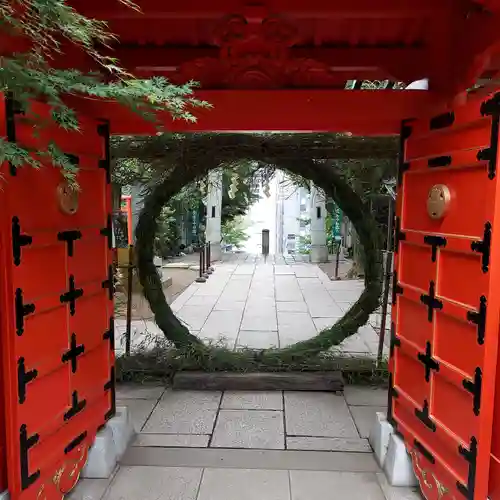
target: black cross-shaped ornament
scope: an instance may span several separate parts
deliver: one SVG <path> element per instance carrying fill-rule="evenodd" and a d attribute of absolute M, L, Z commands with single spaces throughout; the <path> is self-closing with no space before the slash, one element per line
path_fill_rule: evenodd
<path fill-rule="evenodd" d="M 75 279 L 73 275 L 70 275 L 69 280 L 69 291 L 61 295 L 60 298 L 61 303 L 65 303 L 69 302 L 70 306 L 70 314 L 73 316 L 76 310 L 76 299 L 77 299 L 83 296 L 83 289 L 77 289 L 75 286 Z"/>
<path fill-rule="evenodd" d="M 79 345 L 77 344 L 76 335 L 74 332 L 71 337 L 71 347 L 62 357 L 62 361 L 65 363 L 71 360 L 72 373 L 76 373 L 77 369 L 77 358 L 85 352 L 85 347 L 83 344 Z"/>
<path fill-rule="evenodd" d="M 439 371 L 440 366 L 438 362 L 432 358 L 432 347 L 430 342 L 426 342 L 426 349 L 425 354 L 421 353 L 418 354 L 418 358 L 425 366 L 425 379 L 428 383 L 430 380 L 430 374 L 431 370 Z"/>
<path fill-rule="evenodd" d="M 435 285 L 434 281 L 430 281 L 429 290 L 429 295 L 421 294 L 420 301 L 427 306 L 428 310 L 428 321 L 431 322 L 433 321 L 433 313 L 434 309 L 442 310 L 443 304 L 441 300 L 436 299 L 435 290 Z"/>

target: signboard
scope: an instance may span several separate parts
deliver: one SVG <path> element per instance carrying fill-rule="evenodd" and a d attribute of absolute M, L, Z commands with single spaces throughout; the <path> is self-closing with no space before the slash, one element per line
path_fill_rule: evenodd
<path fill-rule="evenodd" d="M 334 240 L 339 241 L 341 240 L 341 226 L 343 215 L 341 209 L 335 204 L 333 204 L 332 215 L 332 235 Z"/>

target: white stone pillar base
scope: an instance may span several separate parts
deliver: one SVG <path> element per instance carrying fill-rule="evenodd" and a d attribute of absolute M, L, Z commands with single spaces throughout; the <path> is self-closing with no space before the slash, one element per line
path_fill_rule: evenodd
<path fill-rule="evenodd" d="M 116 414 L 97 435 L 95 440 L 89 452 L 88 461 L 81 474 L 81 478 L 98 479 L 105 479 L 109 478 L 115 469 L 118 462 L 122 457 L 135 434 L 130 414 L 127 407 L 121 407 L 116 409 Z"/>
<path fill-rule="evenodd" d="M 327 245 L 311 245 L 310 256 L 310 262 L 313 263 L 324 263 L 328 262 L 328 250 Z"/>
<path fill-rule="evenodd" d="M 210 248 L 211 256 L 210 254 L 211 261 L 211 265 L 216 262 L 221 260 L 222 256 L 222 251 L 220 242 L 216 243 L 214 242 L 210 242 Z"/>
<path fill-rule="evenodd" d="M 394 428 L 387 420 L 384 414 L 378 412 L 368 440 L 374 451 L 375 457 L 378 463 L 383 470 L 391 486 L 406 487 L 411 487 L 416 486 L 418 482 L 414 473 L 412 461 L 410 456 L 407 452 L 404 442 L 400 436 L 394 433 Z"/>

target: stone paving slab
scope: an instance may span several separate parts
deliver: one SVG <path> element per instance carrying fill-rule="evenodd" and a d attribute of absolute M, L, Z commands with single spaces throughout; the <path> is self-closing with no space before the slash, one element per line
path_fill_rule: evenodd
<path fill-rule="evenodd" d="M 371 406 L 351 406 L 350 410 L 355 422 L 356 426 L 361 437 L 368 438 L 372 427 L 375 420 L 375 414 L 378 412 L 386 413 L 386 406 L 377 407 Z"/>
<path fill-rule="evenodd" d="M 199 468 L 182 468 L 178 467 L 164 468 L 141 466 L 137 467 L 121 467 L 104 498 L 106 500 L 196 500 L 203 470 Z"/>
<path fill-rule="evenodd" d="M 290 471 L 291 500 L 312 500 L 332 498 L 333 491 L 336 498 L 354 500 L 384 500 L 384 495 L 374 474 L 356 474 L 348 472 L 299 471 Z"/>
<path fill-rule="evenodd" d="M 208 447 L 209 442 L 211 435 L 180 434 L 150 434 L 140 433 L 135 439 L 132 444 L 132 446 L 152 447 L 184 447 L 201 448 Z"/>
<path fill-rule="evenodd" d="M 158 434 L 162 433 L 171 434 L 212 434 L 221 398 L 221 393 L 190 391 L 167 391 L 158 404 L 143 429 L 143 433 L 149 433 Z"/>
<path fill-rule="evenodd" d="M 285 449 L 285 443 L 283 417 L 283 413 L 279 411 L 249 410 L 220 410 L 218 416 L 211 444 L 210 447 L 234 448 L 275 449 Z"/>
<path fill-rule="evenodd" d="M 315 393 L 285 392 L 285 415 L 287 434 L 291 436 L 339 437 L 350 438 L 358 438 L 359 436 L 343 396 L 330 393 Z"/>
<path fill-rule="evenodd" d="M 283 411 L 283 396 L 281 391 L 271 392 L 266 392 L 226 391 L 223 396 L 221 407 L 222 409 L 245 410 L 272 410 Z"/>
<path fill-rule="evenodd" d="M 130 413 L 133 425 L 136 432 L 140 432 L 146 423 L 157 404 L 157 400 L 126 399 L 122 400 L 117 399 L 116 402 L 117 407 L 127 407 Z"/>
<path fill-rule="evenodd" d="M 309 450 L 343 452 L 360 452 L 371 453 L 372 450 L 367 439 L 361 438 L 335 438 L 313 437 L 292 437 L 286 437 L 286 449 L 291 450 Z"/>
<path fill-rule="evenodd" d="M 204 472 L 199 493 L 198 500 L 290 500 L 288 471 L 244 470 L 209 469 Z"/>

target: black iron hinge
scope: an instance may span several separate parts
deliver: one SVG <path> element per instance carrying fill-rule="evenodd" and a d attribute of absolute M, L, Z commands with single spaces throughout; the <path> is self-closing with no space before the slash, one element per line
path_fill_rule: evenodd
<path fill-rule="evenodd" d="M 425 368 L 425 379 L 428 383 L 430 380 L 430 376 L 431 370 L 439 371 L 440 367 L 439 362 L 435 360 L 432 356 L 432 347 L 430 342 L 426 342 L 426 349 L 425 353 L 419 353 L 417 356 L 418 360 L 424 364 Z"/>
<path fill-rule="evenodd" d="M 74 253 L 74 242 L 82 238 L 82 233 L 77 230 L 66 230 L 68 231 L 58 232 L 58 241 L 62 241 L 67 243 L 67 253 L 68 257 L 73 257 Z"/>
<path fill-rule="evenodd" d="M 500 94 L 497 93 L 492 99 L 482 103 L 481 108 L 481 114 L 484 116 L 491 116 L 492 120 L 490 142 L 490 147 L 478 152 L 477 159 L 481 161 L 488 160 L 488 178 L 491 180 L 495 178 L 496 174 L 496 168 L 498 156 L 498 140 L 500 129 Z"/>
<path fill-rule="evenodd" d="M 398 282 L 398 276 L 397 272 L 394 272 L 393 275 L 392 297 L 392 304 L 395 305 L 397 300 L 397 295 L 399 294 L 403 294 L 404 292 L 403 288 L 401 286 Z"/>
<path fill-rule="evenodd" d="M 102 288 L 104 289 L 108 289 L 108 295 L 110 300 L 113 300 L 114 294 L 114 279 L 113 266 L 109 264 L 108 269 L 108 278 L 102 282 Z"/>
<path fill-rule="evenodd" d="M 85 408 L 87 403 L 85 399 L 79 400 L 77 391 L 75 390 L 72 395 L 72 403 L 70 408 L 64 415 L 64 421 L 68 421 L 79 413 Z"/>
<path fill-rule="evenodd" d="M 34 303 L 24 304 L 22 288 L 17 288 L 15 294 L 15 304 L 16 326 L 16 332 L 18 336 L 22 336 L 24 332 L 24 318 L 29 315 L 35 313 L 36 307 Z"/>
<path fill-rule="evenodd" d="M 21 262 L 21 251 L 22 247 L 32 244 L 33 239 L 30 235 L 22 234 L 19 218 L 15 215 L 12 219 L 12 237 L 13 255 L 14 265 L 19 266 Z"/>
<path fill-rule="evenodd" d="M 76 373 L 78 366 L 78 356 L 85 354 L 85 348 L 84 344 L 78 345 L 76 335 L 74 332 L 71 337 L 70 349 L 63 354 L 61 359 L 63 363 L 71 362 L 72 373 Z"/>
<path fill-rule="evenodd" d="M 434 168 L 450 166 L 452 162 L 452 157 L 447 155 L 448 156 L 441 156 L 429 158 L 427 162 L 429 168 Z"/>
<path fill-rule="evenodd" d="M 480 297 L 480 303 L 478 312 L 468 311 L 466 317 L 467 321 L 477 325 L 477 341 L 479 345 L 483 345 L 485 338 L 486 317 L 487 309 L 487 300 L 484 295 Z"/>
<path fill-rule="evenodd" d="M 75 286 L 75 279 L 73 275 L 70 275 L 69 280 L 69 290 L 64 294 L 60 295 L 60 302 L 65 303 L 69 302 L 70 306 L 70 312 L 71 316 L 74 316 L 76 309 L 76 300 L 82 297 L 84 293 L 83 289 L 77 289 Z"/>
<path fill-rule="evenodd" d="M 400 347 L 401 343 L 400 339 L 398 338 L 396 334 L 396 330 L 394 321 L 392 321 L 391 324 L 390 331 L 391 335 L 390 340 L 390 357 L 392 358 L 394 354 L 395 347 Z"/>
<path fill-rule="evenodd" d="M 35 369 L 26 372 L 25 359 L 26 358 L 22 357 L 18 359 L 18 368 L 17 372 L 18 384 L 18 396 L 19 404 L 24 404 L 26 400 L 26 390 L 28 383 L 29 383 L 36 379 L 38 375 L 38 371 Z"/>
<path fill-rule="evenodd" d="M 112 315 L 109 320 L 109 330 L 106 331 L 103 335 L 103 340 L 109 340 L 110 344 L 110 348 L 114 353 L 115 347 L 115 333 L 114 322 L 114 318 Z"/>
<path fill-rule="evenodd" d="M 397 425 L 394 419 L 393 414 L 393 408 L 392 406 L 393 402 L 393 398 L 398 398 L 399 394 L 393 385 L 394 383 L 393 375 L 390 371 L 389 376 L 389 385 L 387 407 L 388 407 L 387 414 L 387 420 L 395 429 Z"/>
<path fill-rule="evenodd" d="M 462 383 L 464 389 L 471 393 L 473 396 L 473 412 L 477 417 L 480 413 L 481 402 L 482 382 L 482 371 L 478 366 L 475 370 L 474 378 L 472 382 L 468 379 L 464 379 Z"/>
<path fill-rule="evenodd" d="M 423 304 L 427 306 L 428 310 L 428 321 L 431 322 L 433 321 L 433 315 L 434 309 L 441 310 L 443 309 L 443 302 L 436 298 L 435 287 L 435 283 L 431 279 L 429 286 L 429 294 L 421 294 L 420 300 Z"/>
<path fill-rule="evenodd" d="M 39 434 L 34 434 L 28 437 L 27 428 L 26 423 L 20 426 L 20 465 L 21 487 L 23 491 L 27 489 L 39 479 L 40 475 L 40 470 L 38 470 L 32 474 L 29 473 L 29 450 L 39 442 Z"/>
<path fill-rule="evenodd" d="M 394 252 L 397 254 L 399 251 L 400 242 L 406 240 L 406 235 L 405 233 L 401 231 L 401 223 L 400 218 L 396 216 L 395 220 L 394 239 Z"/>
<path fill-rule="evenodd" d="M 79 435 L 74 439 L 65 447 L 64 452 L 65 454 L 69 454 L 70 452 L 76 448 L 86 439 L 87 435 L 87 431 L 85 431 Z"/>
<path fill-rule="evenodd" d="M 492 226 L 489 221 L 485 223 L 484 229 L 483 240 L 481 241 L 473 241 L 471 244 L 471 248 L 473 252 L 480 253 L 482 254 L 482 272 L 487 273 L 489 269 L 490 257 L 491 235 L 492 230 Z"/>
<path fill-rule="evenodd" d="M 414 446 L 429 462 L 433 464 L 435 463 L 435 459 L 431 452 L 426 448 L 416 439 L 414 439 Z"/>
<path fill-rule="evenodd" d="M 16 129 L 15 116 L 19 114 L 24 114 L 22 107 L 20 102 L 13 99 L 11 94 L 7 94 L 5 98 L 5 110 L 6 132 L 7 141 L 12 143 L 16 143 Z M 9 171 L 11 176 L 17 176 L 17 167 L 11 162 L 9 162 Z"/>
<path fill-rule="evenodd" d="M 112 222 L 112 218 L 111 214 L 108 214 L 106 227 L 100 230 L 100 234 L 106 237 L 107 238 L 108 246 L 109 251 L 113 248 L 112 244 L 113 228 Z"/>
<path fill-rule="evenodd" d="M 469 463 L 469 466 L 467 482 L 467 486 L 463 485 L 461 482 L 457 481 L 457 489 L 469 500 L 474 500 L 474 496 L 476 479 L 477 457 L 477 439 L 473 436 L 471 439 L 469 449 L 467 449 L 461 445 L 459 446 L 458 451 L 461 456 Z"/>
<path fill-rule="evenodd" d="M 106 174 L 106 180 L 107 184 L 111 184 L 111 164 L 110 141 L 110 127 L 109 122 L 105 122 L 98 125 L 97 130 L 98 134 L 104 139 L 104 149 L 105 155 L 104 159 L 99 160 L 99 167 L 105 170 Z"/>
<path fill-rule="evenodd" d="M 110 378 L 108 382 L 104 386 L 104 391 L 110 392 L 110 398 L 111 400 L 110 409 L 105 415 L 105 421 L 109 420 L 116 415 L 116 385 L 115 368 L 113 365 L 110 370 Z"/>
<path fill-rule="evenodd" d="M 424 400 L 422 411 L 417 408 L 415 410 L 415 414 L 418 419 L 428 428 L 432 431 L 436 433 L 436 425 L 432 420 L 430 417 L 429 406 L 428 401 Z"/>
<path fill-rule="evenodd" d="M 424 237 L 424 243 L 431 246 L 432 248 L 432 257 L 431 255 L 432 262 L 436 262 L 437 256 L 437 248 L 440 247 L 446 247 L 447 241 L 445 237 L 438 236 L 432 235 L 427 235 L 425 236 Z"/>
<path fill-rule="evenodd" d="M 445 128 L 452 126 L 455 121 L 455 115 L 453 111 L 447 112 L 436 116 L 431 119 L 429 124 L 430 130 L 437 130 Z"/>

